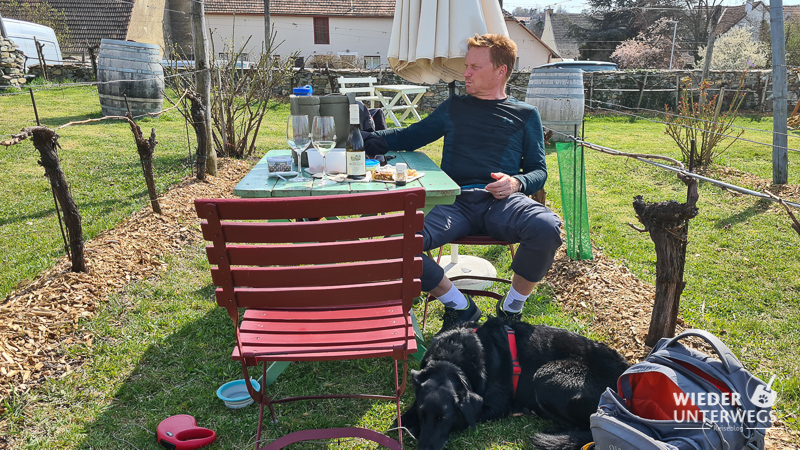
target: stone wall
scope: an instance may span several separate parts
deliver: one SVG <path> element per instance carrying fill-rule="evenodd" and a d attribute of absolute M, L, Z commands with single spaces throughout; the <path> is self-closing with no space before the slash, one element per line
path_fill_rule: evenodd
<path fill-rule="evenodd" d="M 55 65 L 47 64 L 47 77 L 49 82 L 58 81 L 85 82 L 94 82 L 96 78 L 91 66 L 92 65 L 76 63 L 77 64 L 67 64 Z M 42 77 L 42 70 L 40 64 L 29 66 L 29 72 L 36 77 Z"/>
<path fill-rule="evenodd" d="M 0 37 L 0 86 L 20 86 L 26 82 L 24 75 L 24 55 L 22 51 L 18 49 L 17 45 L 11 40 L 6 38 Z"/>
<path fill-rule="evenodd" d="M 664 111 L 665 105 L 675 109 L 677 97 L 676 87 L 686 76 L 694 81 L 695 90 L 702 72 L 698 70 L 666 71 L 627 70 L 611 72 L 584 72 L 584 91 L 587 107 L 595 107 L 597 111 L 613 110 L 618 111 L 628 108 L 638 108 Z M 709 95 L 718 95 L 721 87 L 725 87 L 723 109 L 727 107 L 744 76 L 745 99 L 740 109 L 763 112 L 772 111 L 772 97 L 771 70 L 752 70 L 748 71 L 710 71 L 709 78 L 711 84 Z M 348 77 L 375 76 L 380 84 L 411 84 L 392 72 L 384 71 L 305 69 L 295 74 L 291 82 L 279 89 L 278 95 L 290 95 L 292 87 L 311 84 L 315 95 L 322 95 L 338 92 L 337 78 L 341 76 Z M 447 83 L 441 82 L 429 87 L 420 104 L 422 110 L 432 110 L 450 95 Z M 509 94 L 520 100 L 525 101 L 530 72 L 521 71 L 513 73 L 509 83 Z M 800 79 L 791 71 L 788 77 L 788 102 L 790 109 L 797 103 L 800 92 Z M 464 83 L 456 81 L 456 94 L 464 94 Z"/>

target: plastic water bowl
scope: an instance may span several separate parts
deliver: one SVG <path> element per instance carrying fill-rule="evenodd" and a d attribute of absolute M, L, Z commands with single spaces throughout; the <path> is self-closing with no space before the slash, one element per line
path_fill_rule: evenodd
<path fill-rule="evenodd" d="M 223 384 L 217 391 L 217 397 L 223 401 L 228 408 L 235 409 L 243 408 L 253 403 L 253 399 L 249 394 L 244 380 L 240 379 Z M 260 389 L 259 382 L 251 378 L 251 383 L 256 390 Z"/>

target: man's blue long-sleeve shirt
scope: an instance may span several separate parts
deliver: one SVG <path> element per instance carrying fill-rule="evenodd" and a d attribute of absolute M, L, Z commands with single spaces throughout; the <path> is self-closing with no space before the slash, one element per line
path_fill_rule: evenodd
<path fill-rule="evenodd" d="M 484 186 L 495 181 L 490 174 L 494 172 L 501 172 L 517 178 L 522 184 L 521 192 L 530 196 L 543 187 L 547 178 L 542 126 L 538 111 L 532 106 L 510 97 L 502 100 L 484 100 L 468 95 L 452 97 L 442 103 L 436 110 L 423 120 L 408 127 L 378 131 L 374 133 L 383 138 L 389 151 L 415 150 L 444 136 L 441 167 L 460 187 Z"/>

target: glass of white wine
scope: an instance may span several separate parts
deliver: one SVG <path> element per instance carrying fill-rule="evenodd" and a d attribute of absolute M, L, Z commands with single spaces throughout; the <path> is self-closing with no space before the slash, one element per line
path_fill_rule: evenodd
<path fill-rule="evenodd" d="M 317 150 L 323 157 L 323 165 L 322 180 L 316 183 L 319 185 L 336 184 L 327 178 L 326 161 L 326 155 L 335 147 L 336 141 L 336 132 L 335 128 L 334 117 L 330 116 L 317 116 L 313 118 L 312 133 L 312 143 Z"/>
<path fill-rule="evenodd" d="M 303 175 L 301 166 L 302 154 L 307 148 L 310 142 L 310 135 L 308 119 L 308 115 L 290 115 L 287 121 L 287 142 L 297 156 L 297 160 L 298 176 L 292 179 L 293 182 L 304 182 L 311 181 L 311 179 Z"/>

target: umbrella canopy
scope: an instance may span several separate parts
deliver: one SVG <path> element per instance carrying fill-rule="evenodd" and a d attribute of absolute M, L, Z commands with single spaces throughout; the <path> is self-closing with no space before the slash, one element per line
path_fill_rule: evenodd
<path fill-rule="evenodd" d="M 455 80 L 463 80 L 464 63 L 467 52 L 467 39 L 475 35 L 487 33 L 509 35 L 498 0 L 397 0 L 389 49 L 387 55 L 390 66 L 395 73 L 413 83 L 422 83 L 433 84 L 441 80 L 448 82 Z"/>

